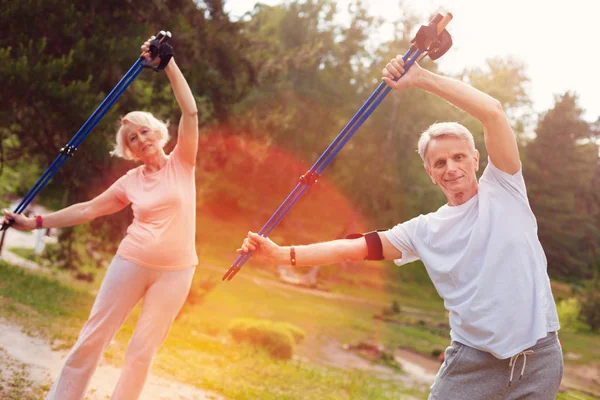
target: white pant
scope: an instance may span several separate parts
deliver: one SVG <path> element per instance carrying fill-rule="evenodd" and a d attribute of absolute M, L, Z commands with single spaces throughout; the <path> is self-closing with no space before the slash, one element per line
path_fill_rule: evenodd
<path fill-rule="evenodd" d="M 60 374 L 45 400 L 82 400 L 98 362 L 105 349 L 139 300 L 144 299 L 141 315 L 127 350 L 124 366 L 111 400 L 134 400 L 139 397 L 151 366 L 152 360 L 168 334 L 172 323 L 185 301 L 191 285 L 195 267 L 172 271 L 153 270 L 139 266 L 116 255 L 109 267 L 93 306 L 88 320 L 84 326 L 75 345 L 71 350 Z"/>

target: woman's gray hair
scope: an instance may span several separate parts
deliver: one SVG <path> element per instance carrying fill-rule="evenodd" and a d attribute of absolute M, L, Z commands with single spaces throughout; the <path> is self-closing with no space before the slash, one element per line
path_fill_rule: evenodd
<path fill-rule="evenodd" d="M 127 143 L 126 134 L 127 134 L 131 124 L 141 127 L 145 127 L 160 134 L 159 145 L 162 149 L 169 140 L 168 127 L 168 123 L 162 121 L 153 116 L 151 113 L 142 111 L 133 111 L 124 116 L 121 120 L 121 124 L 117 132 L 114 150 L 110 152 L 111 155 L 121 157 L 127 160 L 136 160 Z"/>
<path fill-rule="evenodd" d="M 426 162 L 425 158 L 428 146 L 431 140 L 441 136 L 454 136 L 468 143 L 470 148 L 474 153 L 475 149 L 474 138 L 470 131 L 462 125 L 456 122 L 444 122 L 440 123 L 435 123 L 422 133 L 418 142 L 418 152 L 423 161 Z"/>

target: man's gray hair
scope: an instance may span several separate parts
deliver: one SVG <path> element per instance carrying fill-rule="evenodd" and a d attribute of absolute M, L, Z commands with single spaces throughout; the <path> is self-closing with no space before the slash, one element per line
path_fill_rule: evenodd
<path fill-rule="evenodd" d="M 458 138 L 467 142 L 474 153 L 475 147 L 473 135 L 471 133 L 466 127 L 456 122 L 443 122 L 441 123 L 435 123 L 422 133 L 418 142 L 418 152 L 423 161 L 426 162 L 425 158 L 428 146 L 431 140 L 441 136 L 453 136 Z"/>

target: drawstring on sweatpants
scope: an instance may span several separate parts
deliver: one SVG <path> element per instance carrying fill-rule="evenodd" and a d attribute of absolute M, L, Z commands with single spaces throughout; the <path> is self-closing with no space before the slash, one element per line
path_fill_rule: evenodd
<path fill-rule="evenodd" d="M 520 356 L 523 355 L 524 360 L 519 380 L 522 379 L 526 364 L 527 356 L 528 355 L 532 354 L 535 352 L 532 350 L 525 350 L 515 355 L 510 358 L 509 367 L 511 367 L 511 371 L 509 383 L 508 387 L 509 386 L 511 385 L 513 377 L 514 369 L 517 361 Z"/>

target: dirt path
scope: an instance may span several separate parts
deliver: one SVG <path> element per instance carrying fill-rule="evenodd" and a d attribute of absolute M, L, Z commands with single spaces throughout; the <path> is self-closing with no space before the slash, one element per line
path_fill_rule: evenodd
<path fill-rule="evenodd" d="M 563 386 L 581 391 L 589 394 L 595 396 L 600 399 L 600 363 L 597 362 L 592 365 L 575 365 L 567 364 L 565 367 L 562 383 Z M 569 354 L 568 352 L 564 358 L 568 358 Z"/>
<path fill-rule="evenodd" d="M 402 366 L 405 371 L 416 379 L 423 383 L 431 385 L 434 381 L 440 366 L 440 362 L 424 356 L 414 351 L 399 348 L 395 352 L 394 357 Z"/>
<path fill-rule="evenodd" d="M 67 351 L 53 351 L 49 343 L 43 339 L 29 336 L 23 332 L 20 327 L 0 318 L 0 347 L 13 359 L 28 366 L 28 379 L 40 385 L 49 385 L 59 372 L 67 355 Z M 151 375 L 139 400 L 221 400 L 225 397 L 192 386 Z M 101 400 L 108 399 L 119 378 L 120 369 L 105 363 L 101 361 L 92 379 L 86 399 L 91 400 Z"/>

